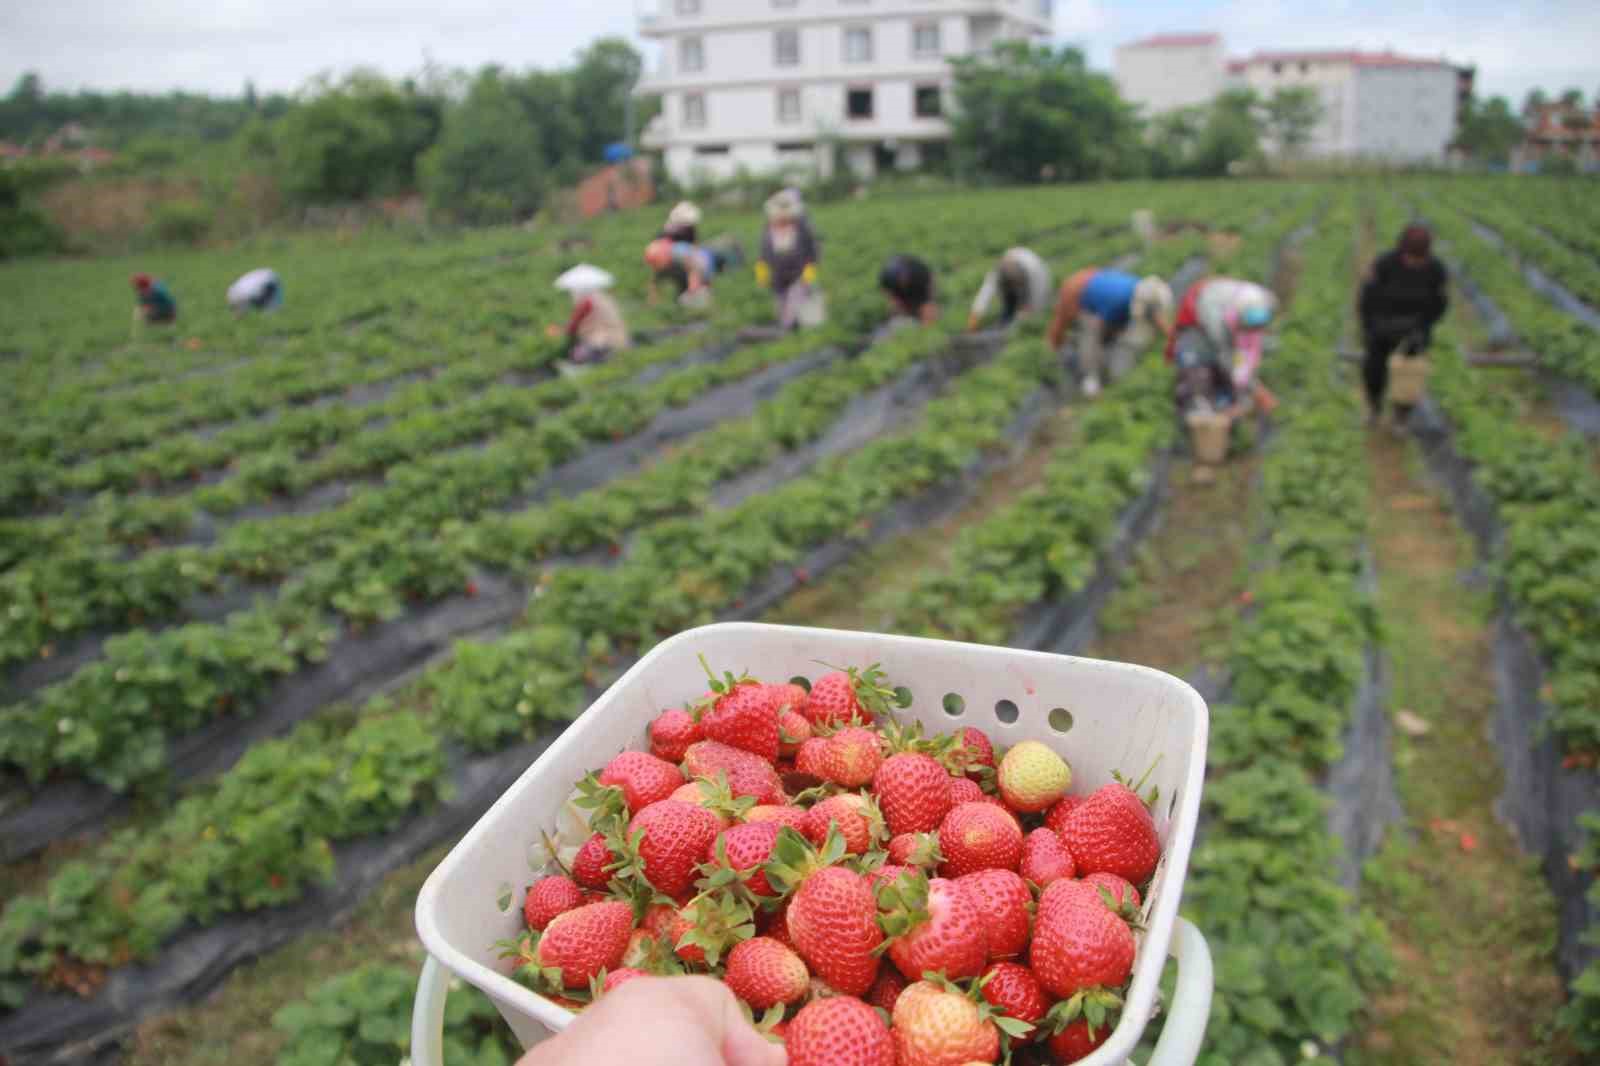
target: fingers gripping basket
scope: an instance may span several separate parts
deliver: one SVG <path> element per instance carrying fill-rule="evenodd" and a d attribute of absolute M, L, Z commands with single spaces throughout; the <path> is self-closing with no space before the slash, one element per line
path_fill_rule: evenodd
<path fill-rule="evenodd" d="M 886 635 L 729 622 L 688 631 L 657 645 L 575 721 L 474 826 L 428 878 L 417 903 L 417 928 L 429 954 L 415 1008 L 412 1059 L 416 1066 L 436 1066 L 445 991 L 451 972 L 487 993 L 525 1046 L 568 1024 L 575 1015 L 511 980 L 493 945 L 521 931 L 521 894 L 544 867 L 541 831 L 551 832 L 578 779 L 626 748 L 646 749 L 646 726 L 658 712 L 700 696 L 706 683 L 696 655 L 704 653 L 717 668 L 745 669 L 765 679 L 816 678 L 833 665 L 880 664 L 892 683 L 909 687 L 914 702 L 900 714 L 936 732 L 977 725 L 1001 748 L 1029 738 L 1044 741 L 1067 757 L 1073 771 L 1072 792 L 1083 794 L 1112 780 L 1113 770 L 1138 777 L 1154 764 L 1147 782 L 1160 788 L 1154 814 L 1165 852 L 1144 903 L 1145 922 L 1126 1007 L 1112 1036 L 1083 1063 L 1100 1066 L 1125 1062 L 1155 1008 L 1160 973 L 1169 950 L 1181 959 L 1179 983 L 1153 1063 L 1192 1063 L 1209 1013 L 1211 970 L 1204 939 L 1176 915 L 1200 804 L 1208 725 L 1207 705 L 1189 685 L 1161 672 L 1137 666 L 1036 652 Z"/>
<path fill-rule="evenodd" d="M 1388 366 L 1390 385 L 1390 399 L 1392 403 L 1407 407 L 1416 406 L 1421 403 L 1425 392 L 1426 380 L 1431 367 L 1429 359 L 1419 356 L 1408 357 L 1396 354 L 1389 357 Z"/>

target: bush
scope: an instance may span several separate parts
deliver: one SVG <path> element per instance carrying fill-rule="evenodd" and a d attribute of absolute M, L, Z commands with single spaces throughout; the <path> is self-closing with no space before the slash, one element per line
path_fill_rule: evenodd
<path fill-rule="evenodd" d="M 171 201 L 152 205 L 151 211 L 150 231 L 156 239 L 164 243 L 196 244 L 206 236 L 212 226 L 212 212 L 204 205 L 194 201 Z"/>
<path fill-rule="evenodd" d="M 45 254 L 61 250 L 64 246 L 64 235 L 49 217 L 40 210 L 25 203 L 24 195 L 28 187 L 16 171 L 0 171 L 0 259 Z"/>

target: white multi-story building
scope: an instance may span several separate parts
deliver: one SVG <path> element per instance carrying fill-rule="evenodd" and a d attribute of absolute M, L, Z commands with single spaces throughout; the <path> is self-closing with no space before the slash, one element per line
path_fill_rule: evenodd
<path fill-rule="evenodd" d="M 677 181 L 728 178 L 742 169 L 754 173 L 780 171 L 828 173 L 833 161 L 823 147 L 837 139 L 852 170 L 866 178 L 885 167 L 912 169 L 941 152 L 948 139 L 952 57 L 981 54 L 1002 40 L 1048 40 L 1053 26 L 1053 0 L 659 0 L 660 11 L 642 17 L 640 33 L 661 43 L 659 68 L 643 80 L 638 92 L 662 97 L 662 112 L 643 133 L 643 146 L 663 153 L 665 169 Z"/>
<path fill-rule="evenodd" d="M 1225 61 L 1223 40 L 1217 33 L 1161 34 L 1120 46 L 1115 50 L 1114 79 L 1121 97 L 1140 106 L 1148 117 L 1187 107 L 1203 105 L 1214 99 L 1224 89 Z"/>
<path fill-rule="evenodd" d="M 1317 91 L 1323 113 L 1304 152 L 1307 156 L 1404 162 L 1443 161 L 1457 129 L 1458 90 L 1463 72 L 1444 60 L 1407 57 L 1390 52 L 1318 51 L 1261 53 L 1227 64 L 1228 86 L 1251 89 L 1264 99 L 1283 88 L 1309 87 Z"/>

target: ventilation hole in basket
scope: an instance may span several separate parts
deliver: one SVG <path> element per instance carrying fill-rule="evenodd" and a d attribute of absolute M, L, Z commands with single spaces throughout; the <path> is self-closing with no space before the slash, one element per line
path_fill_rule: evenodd
<path fill-rule="evenodd" d="M 1176 792 L 1169 799 L 1168 821 L 1170 822 L 1174 814 L 1176 805 Z"/>
<path fill-rule="evenodd" d="M 795 676 L 789 679 L 791 683 L 799 686 L 809 693 L 811 689 L 811 683 L 808 678 L 801 676 Z"/>
<path fill-rule="evenodd" d="M 496 903 L 500 912 L 504 913 L 510 910 L 514 900 L 514 891 L 512 885 L 508 882 L 502 882 L 497 890 Z"/>
<path fill-rule="evenodd" d="M 1074 726 L 1074 720 L 1071 712 L 1064 708 L 1058 707 L 1051 710 L 1048 715 L 1048 722 L 1051 728 L 1058 732 L 1064 733 L 1069 731 Z"/>
<path fill-rule="evenodd" d="M 530 870 L 536 873 L 540 872 L 550 862 L 550 853 L 541 840 L 529 843 L 527 851 L 527 863 Z"/>
<path fill-rule="evenodd" d="M 1004 724 L 1013 724 L 1018 720 L 1019 710 L 1016 704 L 1010 700 L 1002 699 L 995 704 L 995 713 L 997 720 Z"/>
<path fill-rule="evenodd" d="M 914 701 L 914 696 L 911 690 L 905 686 L 897 686 L 894 690 L 894 698 L 896 706 L 901 709 L 909 708 Z"/>
<path fill-rule="evenodd" d="M 950 717 L 960 717 L 965 711 L 965 699 L 959 694 L 951 692 L 943 697 L 942 704 L 945 711 Z"/>

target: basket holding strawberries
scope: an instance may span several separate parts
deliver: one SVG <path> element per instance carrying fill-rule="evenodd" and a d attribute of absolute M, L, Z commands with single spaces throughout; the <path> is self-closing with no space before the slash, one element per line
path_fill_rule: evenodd
<path fill-rule="evenodd" d="M 1137 787 L 1113 782 L 1087 795 L 1073 794 L 1070 763 L 1047 744 L 1028 739 L 1000 753 L 976 727 L 934 737 L 897 722 L 894 712 L 910 700 L 875 667 L 835 669 L 808 687 L 711 672 L 709 692 L 685 708 L 664 710 L 648 727 L 650 751 L 625 751 L 577 784 L 574 800 L 589 834 L 527 890 L 524 934 L 501 944 L 518 980 L 573 1011 L 635 976 L 705 973 L 724 981 L 760 1029 L 785 1043 L 793 1066 L 845 1062 L 909 1066 L 995 1062 L 1024 1046 L 1035 1061 L 1073 1062 L 1091 1053 L 1114 1028 L 1133 967 L 1143 898 L 1163 853 L 1154 820 Z"/>

